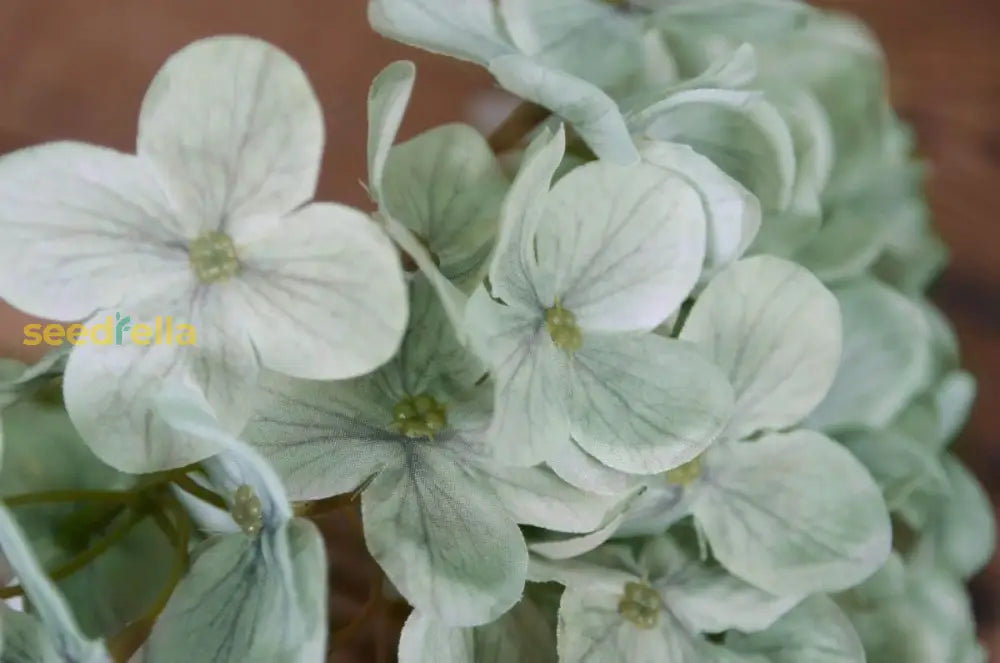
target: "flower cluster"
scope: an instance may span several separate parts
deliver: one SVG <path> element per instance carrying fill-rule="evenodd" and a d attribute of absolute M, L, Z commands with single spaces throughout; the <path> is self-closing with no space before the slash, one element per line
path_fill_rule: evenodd
<path fill-rule="evenodd" d="M 181 49 L 158 72 L 142 105 L 135 155 L 70 141 L 40 145 L 0 157 L 0 297 L 30 314 L 69 325 L 114 318 L 142 325 L 165 316 L 192 326 L 196 344 L 65 344 L 32 366 L 1 363 L 0 545 L 11 580 L 0 598 L 26 597 L 25 611 L 0 602 L 2 661 L 320 663 L 330 647 L 327 590 L 339 582 L 310 513 L 358 504 L 365 541 L 392 594 L 412 607 L 398 646 L 401 663 L 970 663 L 983 660 L 963 583 L 993 555 L 994 519 L 982 489 L 948 449 L 969 410 L 976 383 L 960 366 L 954 334 L 922 293 L 943 264 L 945 250 L 931 229 L 910 134 L 887 103 L 881 50 L 862 25 L 790 0 L 369 0 L 369 21 L 384 36 L 486 67 L 534 119 L 501 146 L 465 124 L 445 125 L 396 143 L 417 74 L 412 62 L 391 63 L 373 82 L 368 100 L 368 182 L 372 211 L 313 200 L 324 142 L 322 111 L 305 74 L 286 53 L 252 38 L 215 36 Z"/>

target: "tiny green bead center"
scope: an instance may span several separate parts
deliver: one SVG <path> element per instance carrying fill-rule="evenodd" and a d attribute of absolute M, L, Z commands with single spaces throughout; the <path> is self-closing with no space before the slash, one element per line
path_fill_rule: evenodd
<path fill-rule="evenodd" d="M 433 396 L 424 393 L 416 396 L 406 396 L 393 407 L 393 421 L 391 427 L 398 432 L 410 438 L 426 438 L 431 439 L 447 425 L 446 406 L 436 400 Z"/>
<path fill-rule="evenodd" d="M 699 456 L 687 463 L 666 472 L 666 477 L 669 483 L 686 487 L 690 485 L 702 475 L 702 466 L 701 457 Z"/>
<path fill-rule="evenodd" d="M 582 347 L 583 341 L 582 333 L 577 323 L 575 315 L 570 311 L 562 308 L 557 299 L 554 306 L 545 311 L 545 325 L 554 344 L 571 355 Z"/>
<path fill-rule="evenodd" d="M 232 509 L 233 518 L 247 536 L 256 537 L 260 532 L 263 526 L 262 505 L 254 490 L 249 484 L 240 485 L 235 494 Z"/>
<path fill-rule="evenodd" d="M 644 629 L 653 629 L 658 622 L 660 612 L 663 606 L 661 598 L 655 590 L 646 584 L 635 582 L 627 582 L 624 588 L 624 594 L 618 603 L 618 611 L 620 615 L 638 627 Z"/>
<path fill-rule="evenodd" d="M 201 283 L 213 283 L 228 279 L 240 272 L 240 265 L 235 246 L 231 238 L 223 233 L 213 231 L 205 233 L 194 239 L 189 246 L 189 258 L 193 271 Z"/>

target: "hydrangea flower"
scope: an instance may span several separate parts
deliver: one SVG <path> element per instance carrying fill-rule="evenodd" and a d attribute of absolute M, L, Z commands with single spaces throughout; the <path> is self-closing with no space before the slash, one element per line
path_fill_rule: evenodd
<path fill-rule="evenodd" d="M 102 643 L 86 638 L 80 631 L 69 607 L 49 579 L 29 548 L 22 531 L 6 507 L 0 506 L 0 549 L 19 581 L 32 605 L 33 614 L 27 614 L 13 610 L 4 603 L 0 603 L 0 654 L 4 661 L 32 663 L 111 663 L 112 659 Z"/>
<path fill-rule="evenodd" d="M 600 162 L 579 167 L 549 189 L 553 174 L 564 154 L 564 133 L 542 134 L 529 151 L 504 205 L 500 240 L 489 274 L 490 291 L 482 287 L 472 295 L 466 314 L 470 336 L 496 381 L 493 435 L 513 462 L 529 465 L 545 460 L 558 472 L 569 468 L 584 451 L 609 467 L 625 472 L 652 473 L 680 465 L 698 455 L 720 431 L 731 409 L 731 389 L 719 371 L 685 343 L 649 333 L 674 313 L 698 280 L 705 253 L 705 215 L 697 192 L 683 179 L 661 169 L 642 164 L 625 167 Z"/>
<path fill-rule="evenodd" d="M 483 435 L 490 422 L 491 388 L 480 364 L 461 348 L 428 282 L 413 282 L 412 316 L 400 354 L 376 373 L 344 382 L 312 382 L 271 375 L 264 378 L 255 416 L 244 434 L 272 461 L 296 498 L 312 500 L 359 490 L 367 546 L 394 585 L 411 604 L 450 625 L 476 625 L 498 618 L 520 598 L 526 574 L 527 548 L 517 523 L 580 533 L 600 527 L 619 499 L 589 495 L 562 482 L 546 468 L 510 468 L 504 450 L 486 443 Z"/>
<path fill-rule="evenodd" d="M 560 601 L 558 636 L 559 660 L 568 663 L 609 663 L 617 661 L 649 662 L 667 660 L 682 663 L 699 663 L 716 660 L 717 649 L 701 636 L 735 630 L 753 632 L 767 628 L 799 602 L 800 597 L 777 597 L 736 578 L 717 565 L 707 565 L 677 540 L 660 537 L 640 543 L 637 553 L 628 545 L 609 544 L 583 557 L 554 564 L 541 561 L 533 564 L 532 577 L 538 580 L 554 580 L 567 587 Z"/>
<path fill-rule="evenodd" d="M 203 459 L 215 450 L 208 444 L 175 433 L 150 413 L 148 401 L 161 380 L 188 377 L 200 383 L 227 428 L 238 428 L 248 416 L 245 396 L 262 366 L 306 377 L 342 378 L 367 372 L 388 359 L 396 349 L 405 325 L 406 301 L 398 256 L 382 231 L 363 213 L 337 204 L 306 204 L 316 185 L 324 135 L 321 109 L 303 72 L 285 53 L 249 38 L 219 37 L 196 42 L 174 55 L 157 75 L 144 100 L 140 116 L 137 156 L 79 143 L 52 143 L 15 152 L 0 160 L 1 297 L 31 314 L 62 321 L 100 322 L 116 313 L 136 325 L 172 316 L 195 327 L 195 347 L 165 343 L 75 346 L 64 375 L 67 409 L 84 438 L 104 461 L 126 471 L 139 472 L 175 467 Z"/>
<path fill-rule="evenodd" d="M 189 385 L 174 383 L 166 386 L 157 397 L 156 407 L 167 423 L 190 435 L 210 440 L 224 450 L 204 463 L 213 487 L 229 501 L 233 525 L 230 532 L 209 538 L 192 552 L 192 567 L 174 591 L 154 627 L 144 653 L 146 663 L 180 663 L 208 658 L 219 663 L 271 663 L 275 661 L 310 663 L 324 660 L 328 627 L 327 610 L 326 553 L 318 529 L 308 520 L 294 517 L 288 496 L 270 465 L 245 444 L 231 435 L 218 421 L 201 392 Z"/>

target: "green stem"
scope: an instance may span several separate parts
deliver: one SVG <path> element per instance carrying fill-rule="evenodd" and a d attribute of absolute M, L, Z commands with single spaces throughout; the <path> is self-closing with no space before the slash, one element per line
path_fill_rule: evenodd
<path fill-rule="evenodd" d="M 56 490 L 10 496 L 2 499 L 3 503 L 9 507 L 17 507 L 41 504 L 50 504 L 74 502 L 100 502 L 127 503 L 135 500 L 135 493 L 131 491 L 94 491 L 72 490 Z"/>
<path fill-rule="evenodd" d="M 186 475 L 173 480 L 175 485 L 189 494 L 194 496 L 220 509 L 228 511 L 229 507 L 224 499 L 216 493 L 202 486 Z"/>
<path fill-rule="evenodd" d="M 134 526 L 143 520 L 148 515 L 145 511 L 131 510 L 121 524 L 100 539 L 92 546 L 51 571 L 49 575 L 52 581 L 56 582 L 69 576 L 83 568 L 98 558 L 123 539 L 130 533 Z M 0 589 L 0 599 L 7 599 L 24 595 L 24 589 L 19 585 Z"/>

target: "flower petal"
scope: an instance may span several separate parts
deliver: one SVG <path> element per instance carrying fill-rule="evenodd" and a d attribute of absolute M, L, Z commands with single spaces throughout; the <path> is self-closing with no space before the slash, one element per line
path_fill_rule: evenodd
<path fill-rule="evenodd" d="M 493 0 L 462 0 L 456 3 L 451 0 L 370 0 L 368 6 L 368 19 L 373 29 L 384 36 L 429 51 L 484 65 L 496 56 L 515 51 L 501 25 Z"/>
<path fill-rule="evenodd" d="M 407 294 L 398 255 L 388 238 L 369 217 L 347 206 L 314 203 L 281 220 L 259 217 L 258 227 L 234 238 L 244 268 L 237 280 L 241 287 L 233 292 L 235 313 L 229 324 L 244 324 L 265 367 L 300 377 L 318 379 L 340 379 L 368 373 L 388 360 L 398 349 L 407 320 Z"/>
<path fill-rule="evenodd" d="M 888 513 L 879 489 L 866 470 L 844 447 L 817 433 L 801 430 L 786 434 L 771 434 L 753 442 L 731 443 L 712 449 L 705 463 L 709 463 L 692 508 L 696 522 L 707 538 L 714 555 L 730 572 L 770 592 L 789 596 L 847 589 L 875 573 L 885 561 L 891 549 L 891 528 Z"/>
<path fill-rule="evenodd" d="M 157 333 L 149 345 L 140 345 L 126 337 L 121 344 L 114 344 L 115 326 L 112 311 L 97 313 L 87 324 L 92 331 L 99 324 L 106 327 L 107 344 L 95 344 L 92 337 L 71 352 L 64 378 L 64 396 L 67 410 L 84 440 L 96 455 L 113 467 L 133 474 L 171 469 L 200 461 L 220 450 L 216 443 L 176 432 L 152 412 L 153 400 L 166 380 L 191 381 L 206 392 L 206 396 L 227 430 L 238 431 L 250 415 L 247 397 L 257 377 L 258 368 L 252 347 L 245 333 L 227 327 L 225 296 L 217 289 L 203 289 L 198 303 L 190 291 L 169 301 L 158 301 L 121 312 L 122 318 L 132 317 L 133 329 L 144 323 Z M 177 345 L 180 323 L 192 326 L 194 344 Z"/>
<path fill-rule="evenodd" d="M 557 454 L 569 441 L 568 407 L 569 373 L 567 356 L 543 336 L 540 319 L 494 301 L 479 287 L 471 297 L 466 312 L 468 333 L 477 353 L 492 367 L 495 384 L 495 410 L 489 436 L 498 454 L 512 465 L 531 466 Z"/>
<path fill-rule="evenodd" d="M 424 242 L 437 261 L 444 276 L 453 281 L 470 284 L 481 280 L 483 267 L 488 257 L 496 233 L 501 203 L 508 187 L 508 181 L 486 141 L 479 132 L 464 124 L 451 124 L 435 128 L 393 148 L 386 164 L 381 201 L 388 213 L 405 225 Z"/>
<path fill-rule="evenodd" d="M 872 279 L 864 278 L 833 289 L 840 304 L 844 328 L 843 351 L 837 376 L 827 395 L 807 420 L 810 427 L 826 429 L 856 425 L 882 427 L 888 424 L 919 391 L 928 385 L 932 372 L 931 334 L 924 312 L 909 299 Z"/>
<path fill-rule="evenodd" d="M 369 191 L 376 200 L 381 200 L 382 194 L 383 177 L 387 159 L 394 143 L 412 93 L 416 75 L 416 66 L 410 61 L 398 61 L 389 65 L 378 74 L 371 84 L 368 99 L 368 142 L 367 146 L 368 184 Z"/>
<path fill-rule="evenodd" d="M 188 222 L 173 210 L 149 166 L 133 156 L 86 144 L 58 142 L 25 149 L 0 158 L 0 257 L 0 296 L 17 308 L 42 318 L 78 321 L 102 307 L 114 307 L 127 297 L 133 300 L 175 285 L 189 275 L 188 259 L 180 243 L 189 235 Z"/>
<path fill-rule="evenodd" d="M 153 162 L 179 212 L 198 223 L 199 231 L 230 232 L 238 228 L 246 217 L 256 214 L 285 214 L 310 199 L 315 192 L 324 142 L 323 115 L 317 98 L 300 66 L 279 48 L 257 39 L 235 36 L 217 36 L 196 41 L 171 56 L 154 78 L 144 98 L 139 120 L 138 155 Z"/>
<path fill-rule="evenodd" d="M 527 597 L 493 623 L 473 628 L 445 626 L 425 613 L 414 611 L 404 624 L 399 647 L 399 663 L 531 663 L 557 663 L 555 635 L 550 628 L 545 613 Z"/>
<path fill-rule="evenodd" d="M 742 437 L 757 431 L 785 428 L 798 422 L 811 412 L 827 393 L 835 377 L 841 353 L 841 320 L 837 300 L 813 275 L 792 262 L 769 256 L 759 256 L 739 261 L 717 275 L 701 293 L 684 324 L 680 338 L 696 343 L 714 363 L 726 373 L 736 393 L 736 412 L 729 428 L 733 437 Z"/>
<path fill-rule="evenodd" d="M 425 449 L 412 451 L 404 463 L 383 469 L 367 487 L 362 496 L 362 514 L 368 548 L 393 584 L 411 604 L 448 625 L 472 626 L 493 621 L 517 602 L 523 590 L 527 566 L 527 549 L 520 531 L 496 497 L 449 454 Z"/>
<path fill-rule="evenodd" d="M 796 174 L 795 148 L 790 129 L 777 110 L 758 93 L 726 90 L 702 89 L 685 91 L 670 96 L 657 104 L 633 114 L 629 119 L 629 128 L 650 138 L 687 144 L 712 161 L 757 196 L 765 210 L 783 211 L 791 201 Z"/>
<path fill-rule="evenodd" d="M 269 663 L 276 661 L 307 663 L 321 659 L 325 654 L 328 627 L 326 611 L 327 563 L 321 535 L 312 523 L 297 519 L 287 523 L 280 531 L 253 539 L 242 533 L 227 535 L 208 541 L 196 555 L 190 570 L 175 590 L 154 628 L 148 644 L 146 663 L 182 663 L 210 658 L 219 663 Z"/>
<path fill-rule="evenodd" d="M 572 312 L 583 331 L 649 331 L 659 325 L 678 308 L 697 282 L 705 256 L 706 235 L 705 212 L 697 192 L 685 179 L 647 164 L 624 167 L 596 161 L 578 168 L 559 180 L 547 198 L 545 211 L 536 233 L 539 270 L 551 276 L 548 281 L 536 278 L 543 305 L 550 306 L 557 297 L 562 307 Z"/>
<path fill-rule="evenodd" d="M 687 180 L 699 194 L 706 212 L 707 236 L 706 269 L 711 270 L 718 269 L 737 259 L 753 240 L 761 225 L 761 208 L 757 198 L 708 159 L 700 155 L 688 146 L 660 141 L 651 141 L 643 144 L 640 151 L 644 161 Z"/>
<path fill-rule="evenodd" d="M 641 34 L 641 23 L 610 3 L 584 2 L 577 0 L 551 0 L 541 3 L 530 0 L 500 0 L 498 8 L 513 42 L 521 52 L 549 66 L 589 81 L 602 88 L 618 83 L 635 73 L 639 65 L 641 52 L 638 44 Z M 595 59 L 592 54 L 600 52 L 601 56 Z"/>
<path fill-rule="evenodd" d="M 403 447 L 388 438 L 394 437 L 383 429 L 393 404 L 383 403 L 384 395 L 374 390 L 371 380 L 364 378 L 342 382 L 317 382 L 303 380 L 266 372 L 262 377 L 255 400 L 254 415 L 244 432 L 245 438 L 270 460 L 286 485 L 292 500 L 314 500 L 354 491 L 387 464 L 398 462 L 404 451 Z"/>
<path fill-rule="evenodd" d="M 595 85 L 564 71 L 546 66 L 531 58 L 517 54 L 499 56 L 489 61 L 489 69 L 503 88 L 520 97 L 545 107 L 570 124 L 598 157 L 624 165 L 636 163 L 639 157 L 627 126 L 615 101 Z"/>
<path fill-rule="evenodd" d="M 571 423 L 573 437 L 583 449 L 608 466 L 628 473 L 649 474 L 665 471 L 690 461 L 701 453 L 723 429 L 732 409 L 732 391 L 723 374 L 688 344 L 650 334 L 630 337 L 595 335 L 587 338 L 572 365 L 574 380 Z"/>
<path fill-rule="evenodd" d="M 545 199 L 557 170 L 565 155 L 565 131 L 561 124 L 555 133 L 542 129 L 525 151 L 518 171 L 501 209 L 501 224 L 489 276 L 492 294 L 511 306 L 533 309 L 540 305 L 535 284 L 536 268 L 533 240 L 535 229 L 544 210 Z"/>
<path fill-rule="evenodd" d="M 761 632 L 728 634 L 725 641 L 727 647 L 744 654 L 764 656 L 769 663 L 799 663 L 804 660 L 813 663 L 865 663 L 866 657 L 864 648 L 850 621 L 831 599 L 821 596 L 814 596 L 807 599 L 769 628 Z"/>

